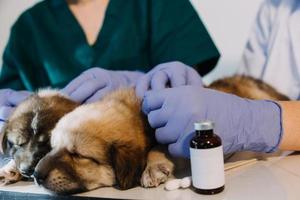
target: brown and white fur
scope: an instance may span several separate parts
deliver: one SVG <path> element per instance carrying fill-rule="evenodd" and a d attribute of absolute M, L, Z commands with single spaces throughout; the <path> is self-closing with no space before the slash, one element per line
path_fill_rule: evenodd
<path fill-rule="evenodd" d="M 140 109 L 140 100 L 136 97 L 133 89 L 121 89 L 106 96 L 100 101 L 95 103 L 83 105 L 77 108 L 72 112 L 65 115 L 57 124 L 52 133 L 51 142 L 52 150 L 38 164 L 34 175 L 38 183 L 44 187 L 56 193 L 71 193 L 90 190 L 100 187 L 117 185 L 121 189 L 128 189 L 139 184 L 142 174 L 147 162 L 147 157 L 148 153 L 155 143 L 154 139 L 154 135 L 150 129 L 145 118 Z"/>
<path fill-rule="evenodd" d="M 289 100 L 289 98 L 275 90 L 274 88 L 260 80 L 252 77 L 239 75 L 240 76 L 234 76 L 221 79 L 215 81 L 209 85 L 209 88 L 214 89 L 228 93 L 234 94 L 238 96 L 250 99 L 258 99 L 279 100 L 284 101 Z"/>
<path fill-rule="evenodd" d="M 37 183 L 56 193 L 71 193 L 89 190 L 104 186 L 111 186 L 116 184 L 122 189 L 128 189 L 140 183 L 145 187 L 152 187 L 164 182 L 173 171 L 174 165 L 161 150 L 153 148 L 153 136 L 145 119 L 140 110 L 140 102 L 135 95 L 133 89 L 124 89 L 112 93 L 108 95 L 102 100 L 92 104 L 82 105 L 71 112 L 63 116 L 52 131 L 51 140 L 51 152 L 41 159 L 35 169 L 35 178 Z M 255 79 L 247 77 L 236 76 L 231 78 L 220 80 L 212 84 L 211 88 L 234 93 L 241 96 L 256 99 L 288 100 L 285 96 L 280 94 L 269 86 Z M 35 120 L 31 119 L 30 123 Z"/>
<path fill-rule="evenodd" d="M 51 150 L 50 142 L 51 132 L 58 121 L 62 116 L 76 108 L 78 104 L 70 100 L 54 90 L 43 90 L 33 95 L 20 104 L 10 117 L 6 125 L 3 129 L 1 134 L 2 138 L 2 149 L 4 153 L 9 154 L 12 158 L 8 165 L 0 169 L 0 179 L 4 184 L 16 181 L 20 179 L 19 173 L 26 177 L 31 177 L 38 162 L 43 157 Z"/>

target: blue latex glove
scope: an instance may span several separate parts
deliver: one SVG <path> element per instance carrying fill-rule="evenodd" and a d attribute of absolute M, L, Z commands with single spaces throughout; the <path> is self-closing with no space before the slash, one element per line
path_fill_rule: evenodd
<path fill-rule="evenodd" d="M 176 62 L 170 62 L 158 65 L 137 81 L 136 88 L 136 94 L 142 99 L 146 91 L 151 90 L 159 90 L 165 88 L 170 88 L 186 85 L 203 85 L 202 80 L 197 71 L 190 67 L 180 62 L 174 61 Z"/>
<path fill-rule="evenodd" d="M 31 93 L 26 91 L 16 91 L 9 89 L 1 89 L 0 92 L 0 121 L 2 122 L 1 124 L 6 121 L 17 105 L 26 99 Z"/>
<path fill-rule="evenodd" d="M 140 72 L 120 71 L 112 71 L 99 68 L 91 68 L 80 75 L 69 83 L 62 91 L 62 92 L 66 94 L 75 101 L 82 103 L 88 103 L 96 101 L 102 98 L 107 93 L 116 89 L 120 87 L 130 87 L 135 85 L 136 81 L 139 77 L 144 74 Z"/>
<path fill-rule="evenodd" d="M 211 120 L 215 123 L 215 133 L 219 135 L 222 139 L 224 153 L 246 150 L 264 152 L 271 152 L 277 149 L 282 135 L 281 118 L 281 107 L 276 103 L 271 101 L 261 100 L 250 100 L 241 98 L 236 96 L 197 86 L 180 86 L 182 87 L 165 89 L 158 91 L 150 91 L 145 94 L 142 107 L 143 111 L 147 114 L 150 125 L 156 129 L 155 133 L 157 141 L 164 144 L 169 144 L 169 151 L 172 155 L 177 156 L 189 157 L 189 143 L 194 134 L 193 124 L 198 121 Z"/>

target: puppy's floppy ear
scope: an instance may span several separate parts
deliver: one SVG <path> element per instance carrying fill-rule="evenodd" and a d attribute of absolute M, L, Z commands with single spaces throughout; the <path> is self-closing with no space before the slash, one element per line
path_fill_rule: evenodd
<path fill-rule="evenodd" d="M 123 143 L 114 143 L 111 147 L 112 166 L 113 166 L 115 173 L 118 185 L 123 190 L 131 188 L 135 186 L 140 182 L 140 178 L 145 166 L 146 160 L 146 155 L 143 150 L 138 148 L 134 147 L 136 145 L 132 145 Z"/>
<path fill-rule="evenodd" d="M 7 126 L 6 122 L 3 128 L 2 126 L 2 129 L 0 131 L 0 153 L 4 154 L 7 153 L 7 133 L 6 128 L 7 130 Z"/>

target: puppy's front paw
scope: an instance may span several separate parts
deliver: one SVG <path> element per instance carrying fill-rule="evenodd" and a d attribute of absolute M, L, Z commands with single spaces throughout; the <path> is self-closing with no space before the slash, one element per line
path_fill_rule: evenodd
<path fill-rule="evenodd" d="M 148 163 L 142 175 L 141 180 L 141 184 L 142 186 L 147 188 L 152 187 L 156 187 L 162 183 L 166 182 L 169 176 L 172 174 L 173 170 L 173 165 L 170 161 L 166 160 L 163 160 L 165 161 L 154 163 Z"/>
<path fill-rule="evenodd" d="M 16 165 L 14 161 L 15 160 L 11 160 L 11 161 L 1 168 L 0 169 L 0 185 L 5 185 L 13 183 L 18 181 L 21 180 L 22 176 L 21 175 L 17 169 Z"/>

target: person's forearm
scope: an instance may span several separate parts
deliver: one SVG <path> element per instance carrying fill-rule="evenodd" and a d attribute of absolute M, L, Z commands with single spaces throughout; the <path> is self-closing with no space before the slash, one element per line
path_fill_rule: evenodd
<path fill-rule="evenodd" d="M 280 102 L 277 102 L 281 105 L 282 109 L 283 136 L 279 147 L 282 150 L 300 150 L 300 102 L 296 101 L 284 101 Z"/>

